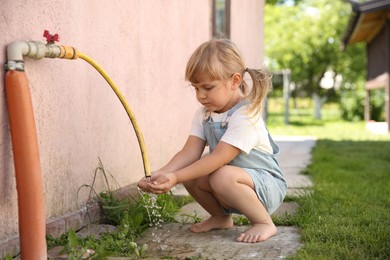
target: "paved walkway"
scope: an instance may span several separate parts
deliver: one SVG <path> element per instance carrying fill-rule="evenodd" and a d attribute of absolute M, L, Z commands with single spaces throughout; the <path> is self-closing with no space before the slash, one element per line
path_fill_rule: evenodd
<path fill-rule="evenodd" d="M 298 227 L 289 227 L 279 226 L 277 235 L 262 243 L 250 244 L 235 242 L 235 237 L 241 232 L 248 228 L 244 226 L 237 227 L 227 230 L 216 230 L 205 233 L 198 234 L 192 233 L 189 229 L 191 220 L 194 216 L 204 218 L 208 218 L 208 213 L 203 210 L 197 203 L 192 203 L 182 208 L 178 216 L 182 223 L 172 223 L 164 225 L 161 229 L 153 228 L 144 233 L 143 237 L 137 242 L 140 244 L 146 243 L 149 248 L 147 252 L 149 259 L 162 259 L 160 258 L 172 259 L 279 259 L 294 255 L 301 246 Z M 288 194 L 292 196 L 302 195 L 305 190 L 311 186 L 311 181 L 306 175 L 302 175 L 301 172 L 310 162 L 311 156 L 311 150 L 315 143 L 315 138 L 310 136 L 302 137 L 286 137 L 281 136 L 274 138 L 281 149 L 278 159 L 289 187 Z M 286 202 L 273 214 L 294 214 L 296 207 L 293 202 Z M 183 187 L 178 186 L 174 192 L 176 194 L 187 194 Z"/>

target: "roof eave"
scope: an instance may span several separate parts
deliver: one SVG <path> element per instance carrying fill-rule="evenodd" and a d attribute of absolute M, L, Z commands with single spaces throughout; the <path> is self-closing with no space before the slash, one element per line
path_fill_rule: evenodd
<path fill-rule="evenodd" d="M 342 49 L 344 51 L 346 47 L 349 43 L 350 45 L 350 40 L 362 15 L 362 14 L 366 13 L 373 12 L 387 8 L 390 8 L 390 4 L 389 0 L 380 0 L 372 1 L 361 3 L 359 3 L 353 0 L 343 0 L 350 3 L 352 8 L 352 13 L 348 23 L 347 26 L 342 42 L 343 42 Z"/>

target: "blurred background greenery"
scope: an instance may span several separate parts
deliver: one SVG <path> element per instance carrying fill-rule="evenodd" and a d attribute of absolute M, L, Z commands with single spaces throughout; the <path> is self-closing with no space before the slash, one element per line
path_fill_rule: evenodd
<path fill-rule="evenodd" d="M 287 73 L 288 78 L 289 98 L 289 124 L 294 125 L 318 126 L 320 119 L 335 121 L 363 122 L 364 118 L 364 107 L 366 72 L 366 60 L 365 43 L 354 44 L 345 47 L 342 40 L 346 32 L 347 24 L 352 12 L 350 2 L 341 0 L 332 1 L 326 0 L 266 0 L 265 13 L 265 66 L 273 75 L 273 90 L 269 96 L 269 104 L 267 109 L 270 115 L 267 122 L 271 125 L 277 125 L 286 109 L 285 101 L 286 97 L 283 75 Z M 384 89 L 371 91 L 370 118 L 375 121 L 385 121 L 384 103 L 385 97 Z"/>

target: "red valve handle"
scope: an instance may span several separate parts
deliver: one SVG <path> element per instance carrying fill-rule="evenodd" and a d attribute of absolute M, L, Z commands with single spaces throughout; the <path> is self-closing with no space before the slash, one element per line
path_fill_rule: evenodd
<path fill-rule="evenodd" d="M 59 42 L 59 35 L 57 34 L 51 35 L 48 30 L 44 30 L 43 38 L 44 37 L 45 37 L 47 41 L 47 44 L 53 44 L 55 42 Z"/>

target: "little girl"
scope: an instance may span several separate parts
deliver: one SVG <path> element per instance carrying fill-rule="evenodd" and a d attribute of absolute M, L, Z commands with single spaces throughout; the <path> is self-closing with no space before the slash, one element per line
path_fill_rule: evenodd
<path fill-rule="evenodd" d="M 270 76 L 261 70 L 246 68 L 242 57 L 235 45 L 230 40 L 222 39 L 207 41 L 199 46 L 189 59 L 186 69 L 185 77 L 191 84 L 195 90 L 197 99 L 202 106 L 195 114 L 190 134 L 183 148 L 161 169 L 154 172 L 149 180 L 144 178 L 137 184 L 141 189 L 148 192 L 159 194 L 168 192 L 175 184 L 182 183 L 195 200 L 211 215 L 207 220 L 192 225 L 191 230 L 195 232 L 206 232 L 214 229 L 231 228 L 233 224 L 231 213 L 244 214 L 250 221 L 252 226 L 236 238 L 237 241 L 249 243 L 261 242 L 276 234 L 277 230 L 270 216 L 282 202 L 287 188 L 286 182 L 274 156 L 279 152 L 279 148 L 273 141 L 261 116 L 261 104 L 271 87 Z M 250 89 L 243 78 L 245 73 L 249 74 L 253 81 L 253 85 Z M 209 146 L 209 154 L 202 156 L 206 144 Z"/>

